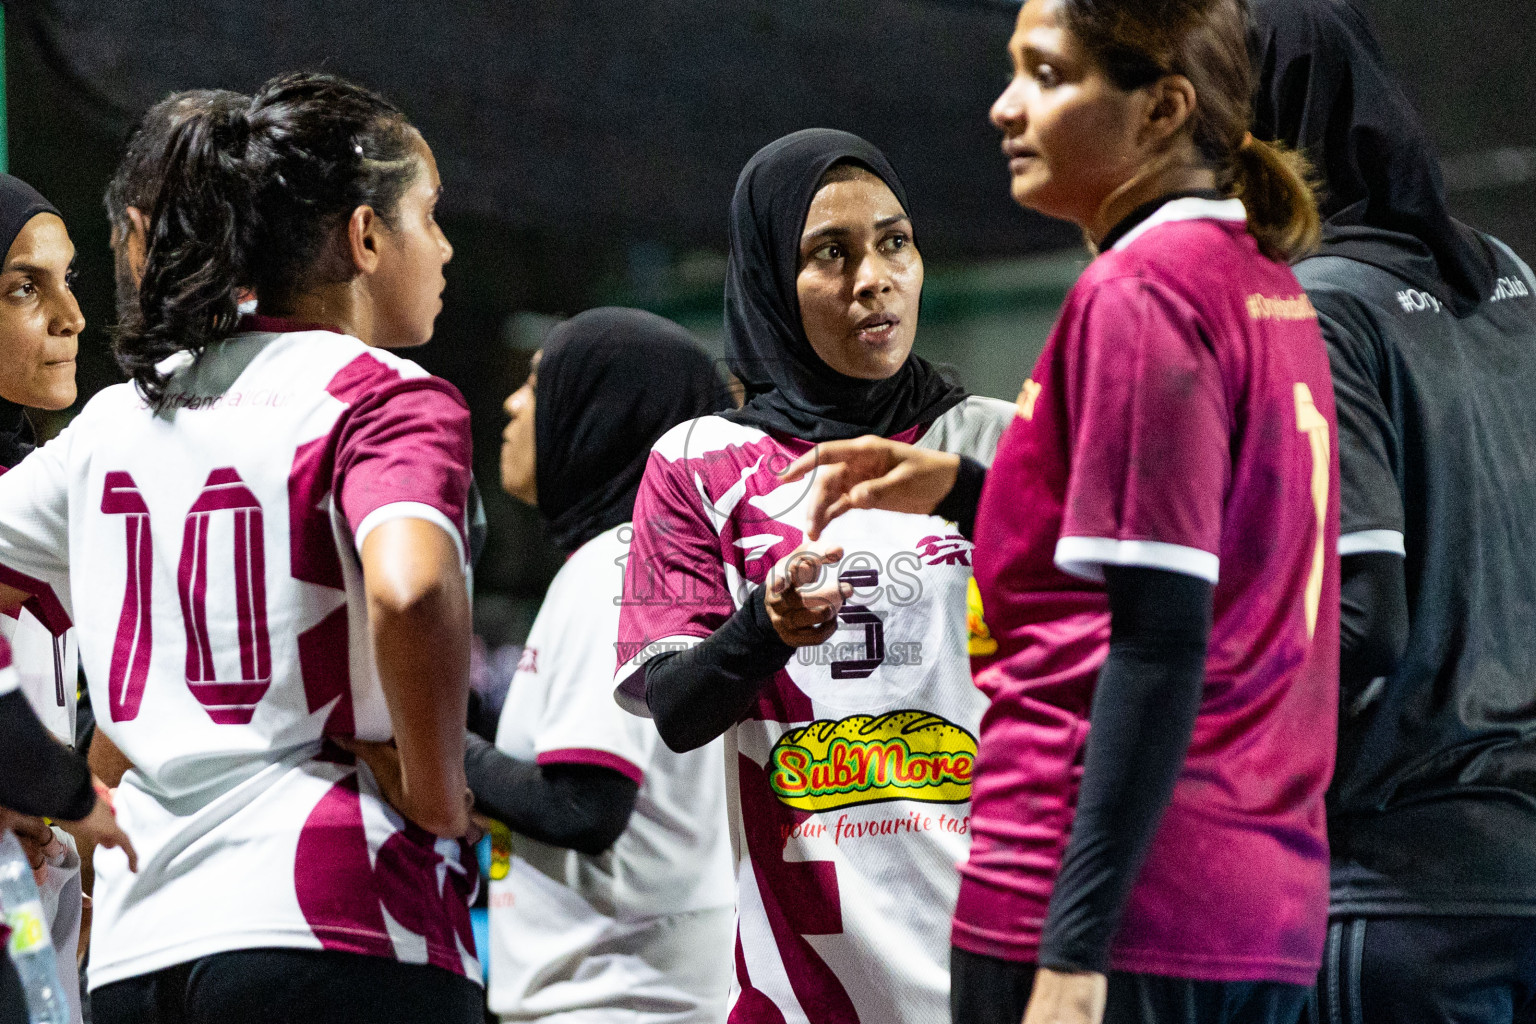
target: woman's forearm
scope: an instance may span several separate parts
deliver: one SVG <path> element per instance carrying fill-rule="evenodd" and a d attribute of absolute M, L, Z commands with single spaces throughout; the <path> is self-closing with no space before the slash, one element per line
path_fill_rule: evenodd
<path fill-rule="evenodd" d="M 469 599 L 456 547 L 441 527 L 422 519 L 399 519 L 381 524 L 366 537 L 362 554 L 371 634 L 380 680 L 390 714 L 401 765 L 402 813 L 422 827 L 443 837 L 461 837 L 468 828 L 463 761 L 471 631 Z"/>
<path fill-rule="evenodd" d="M 466 735 L 465 770 L 478 809 L 503 822 L 513 830 L 547 844 L 596 856 L 611 847 L 624 831 L 635 806 L 639 786 L 634 780 L 611 768 L 584 764 L 539 764 L 507 755 L 476 734 Z"/>
<path fill-rule="evenodd" d="M 0 696 L 0 775 L 0 806 L 31 816 L 47 816 L 65 820 L 76 820 L 86 817 L 96 802 L 90 770 L 85 759 L 55 739 L 38 718 L 22 692 L 15 690 Z"/>
<path fill-rule="evenodd" d="M 1211 617 L 1212 584 L 1195 577 L 1156 569 L 1105 566 L 1111 616 L 1111 651 L 1099 675 L 1093 698 L 1084 768 L 1069 843 L 1052 893 L 1038 957 L 1041 966 L 1058 970 L 1107 972 L 1110 946 L 1137 876 L 1182 770 L 1202 697 Z"/>
<path fill-rule="evenodd" d="M 971 458 L 962 456 L 954 485 L 934 510 L 934 514 L 957 523 L 962 535 L 969 539 L 974 537 L 974 526 L 987 470 L 981 463 Z"/>
<path fill-rule="evenodd" d="M 700 748 L 722 734 L 746 714 L 765 683 L 787 664 L 795 649 L 782 640 L 770 622 L 764 602 L 764 591 L 759 587 L 748 601 L 705 641 L 686 651 L 658 655 L 645 665 L 646 701 L 662 738 L 672 750 L 680 752 Z"/>

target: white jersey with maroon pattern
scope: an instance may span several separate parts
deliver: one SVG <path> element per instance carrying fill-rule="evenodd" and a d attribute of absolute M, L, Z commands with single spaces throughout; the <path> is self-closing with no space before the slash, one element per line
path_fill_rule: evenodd
<path fill-rule="evenodd" d="M 468 412 L 456 391 L 411 363 L 334 332 L 302 329 L 284 333 L 244 333 L 212 346 L 197 360 L 179 359 L 163 400 L 150 409 L 130 384 L 101 391 L 62 434 L 0 478 L 0 579 L 33 592 L 39 616 L 51 629 L 76 623 L 98 725 L 134 765 L 117 792 L 116 811 L 140 854 L 136 876 L 119 851 L 98 851 L 90 980 L 94 987 L 222 951 L 267 947 L 341 950 L 438 966 L 479 979 L 466 907 L 477 879 L 466 847 L 411 826 L 379 798 L 375 780 L 322 738 L 341 735 L 384 741 L 392 731 L 369 640 L 359 550 L 369 529 L 393 518 L 421 518 L 442 526 L 463 554 L 469 463 Z"/>
<path fill-rule="evenodd" d="M 39 718 L 57 738 L 69 745 L 74 744 L 79 663 L 77 646 L 72 629 L 55 635 L 39 616 L 43 614 L 35 599 L 22 608 L 0 615 L 0 635 L 9 641 L 21 688 Z M 7 470 L 0 467 L 0 476 Z"/>
<path fill-rule="evenodd" d="M 732 1024 L 940 1024 L 949 1020 L 948 925 L 968 844 L 971 774 L 984 698 L 972 687 L 966 646 L 971 544 L 941 517 L 856 510 L 829 525 L 823 539 L 846 550 L 837 572 L 856 588 L 840 612 L 841 629 L 825 645 L 801 649 L 763 690 L 757 704 L 725 737 L 733 838 L 737 853 L 738 932 Z M 701 642 L 743 604 L 775 563 L 802 543 L 809 482 L 781 486 L 775 474 L 812 445 L 708 416 L 677 427 L 656 444 L 637 500 L 620 635 L 618 699 L 632 710 L 644 713 L 642 665 L 655 654 Z M 924 437 L 987 463 L 1013 408 L 974 397 L 941 418 Z"/>
<path fill-rule="evenodd" d="M 588 764 L 620 772 L 640 787 L 628 825 L 610 849 L 593 856 L 516 835 L 504 879 L 493 866 L 490 887 L 490 1006 L 505 1022 L 557 1019 L 568 1024 L 719 1024 L 729 987 L 734 895 L 720 740 L 681 755 L 666 748 L 651 723 L 625 713 L 612 699 L 613 656 L 631 527 L 625 523 L 593 538 L 573 553 L 552 582 L 532 628 L 500 719 L 496 747 L 513 757 L 542 764 Z"/>
<path fill-rule="evenodd" d="M 78 682 L 78 651 L 73 629 L 55 636 L 30 609 L 24 607 L 13 613 L 0 614 L 0 635 L 6 638 L 11 646 L 21 688 L 41 721 L 60 741 L 72 745 L 74 741 Z"/>

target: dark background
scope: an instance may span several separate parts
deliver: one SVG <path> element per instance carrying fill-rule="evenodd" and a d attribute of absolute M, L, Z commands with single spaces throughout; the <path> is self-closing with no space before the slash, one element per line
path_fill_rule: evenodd
<path fill-rule="evenodd" d="M 1005 169 L 985 112 L 1006 78 L 1005 45 L 1017 7 L 1003 0 L 675 0 L 390 3 L 347 0 L 136 2 L 104 0 L 15 0 L 5 5 L 11 170 L 41 189 L 63 212 L 79 252 L 81 300 L 88 322 L 79 363 L 82 400 L 119 378 L 106 346 L 112 315 L 112 271 L 100 198 L 127 129 L 142 108 L 173 89 L 219 87 L 248 91 L 275 72 L 328 69 L 378 88 L 407 111 L 435 150 L 445 187 L 441 219 L 457 251 L 434 343 L 410 355 L 459 386 L 475 413 L 476 464 L 492 521 L 492 541 L 478 574 L 480 593 L 508 595 L 529 608 L 558 564 L 532 514 L 495 487 L 502 401 L 526 373 L 527 357 L 550 319 L 608 301 L 644 305 L 707 327 L 717 321 L 727 205 L 738 169 L 758 147 L 788 131 L 817 124 L 857 131 L 884 149 L 907 183 L 930 280 L 924 323 L 940 308 L 954 332 L 971 316 L 994 318 L 992 333 L 972 331 L 971 347 L 1017 349 L 958 358 L 976 391 L 1011 396 L 1023 374 L 1004 371 L 1029 355 L 1077 259 L 1075 231 L 1022 212 L 1007 199 Z M 1444 155 L 1458 215 L 1504 238 L 1529 258 L 1536 253 L 1536 34 L 1530 0 L 1368 2 L 1391 56 Z M 1000 310 L 1037 308 L 1012 333 L 995 330 Z M 1067 250 L 1055 261 L 1027 258 Z"/>

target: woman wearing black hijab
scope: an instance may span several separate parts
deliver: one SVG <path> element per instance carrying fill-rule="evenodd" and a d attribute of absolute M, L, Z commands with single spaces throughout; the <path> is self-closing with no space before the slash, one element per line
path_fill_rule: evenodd
<path fill-rule="evenodd" d="M 13 176 L 0 174 L 0 311 L 0 473 L 16 465 L 32 448 L 32 432 L 24 408 L 62 409 L 75 399 L 74 361 L 78 334 L 84 325 L 71 285 L 74 249 L 58 211 L 33 188 Z M 14 609 L 18 617 L 0 619 L 9 626 L 0 628 L 0 828 L 15 827 L 38 868 L 49 831 L 41 821 L 43 814 L 60 819 L 80 842 L 127 843 L 83 758 L 52 738 L 28 699 L 41 700 L 26 684 L 45 667 L 22 663 L 19 657 L 37 647 L 54 652 L 54 636 L 28 609 Z M 0 1020 L 26 1019 L 18 982 L 7 958 L 0 966 Z M 51 657 L 46 672 L 50 682 L 57 682 L 61 707 L 67 697 L 62 672 L 55 681 Z M 70 674 L 67 690 L 71 711 L 74 683 Z M 18 664 L 12 665 L 12 640 L 18 648 Z M 69 626 L 66 621 L 55 624 L 61 631 Z M 46 695 L 51 706 L 54 687 Z"/>
<path fill-rule="evenodd" d="M 1342 480 L 1342 631 L 1339 753 L 1328 805 L 1332 863 L 1331 930 L 1319 991 L 1325 1018 L 1392 1022 L 1526 1019 L 1536 1000 L 1536 718 L 1532 601 L 1536 591 L 1536 465 L 1530 458 L 1536 415 L 1536 279 L 1507 246 L 1451 217 L 1436 157 L 1414 110 L 1387 70 L 1383 52 L 1364 14 L 1350 0 L 1255 0 L 1252 51 L 1260 78 L 1254 134 L 1302 148 L 1323 178 L 1325 228 L 1321 254 L 1296 266 L 1328 341 L 1337 402 Z"/>
<path fill-rule="evenodd" d="M 510 688 L 494 746 L 469 735 L 465 770 L 478 807 L 517 832 L 509 862 L 492 872 L 489 1006 L 508 1020 L 552 1016 L 573 1022 L 621 1019 L 658 1024 L 718 1024 L 728 989 L 732 891 L 718 746 L 681 755 L 662 747 L 650 725 L 625 714 L 611 699 L 614 647 L 635 496 L 651 445 L 676 424 L 732 406 L 728 390 L 710 360 L 684 328 L 639 310 L 605 308 L 585 312 L 552 329 L 524 386 L 508 399 L 502 462 L 503 486 L 510 494 L 539 508 L 553 542 L 570 555 L 546 594 Z"/>
<path fill-rule="evenodd" d="M 691 750 L 725 734 L 733 836 L 737 845 L 739 922 L 733 1024 L 799 1020 L 927 1023 L 948 1017 L 948 924 L 969 829 L 970 775 L 983 700 L 970 684 L 965 628 L 971 545 L 947 518 L 876 511 L 849 516 L 821 544 L 805 545 L 804 486 L 781 487 L 775 473 L 819 442 L 876 433 L 989 461 L 1012 406 L 967 395 L 913 352 L 924 271 L 904 190 L 884 155 L 866 141 L 842 132 L 814 128 L 787 136 L 758 151 L 741 173 L 732 203 L 725 305 L 729 363 L 748 393 L 744 408 L 677 427 L 656 444 L 639 493 L 620 632 L 619 700 L 649 716 L 672 749 Z"/>

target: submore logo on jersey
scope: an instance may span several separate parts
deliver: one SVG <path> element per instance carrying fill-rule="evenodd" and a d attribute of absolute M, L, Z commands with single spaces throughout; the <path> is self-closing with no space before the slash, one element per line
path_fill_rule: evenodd
<path fill-rule="evenodd" d="M 978 742 L 971 733 L 934 714 L 908 709 L 879 716 L 855 715 L 838 721 L 820 720 L 782 735 L 769 754 L 770 787 L 781 802 L 793 808 L 813 813 L 894 800 L 951 803 L 969 801 Z"/>

